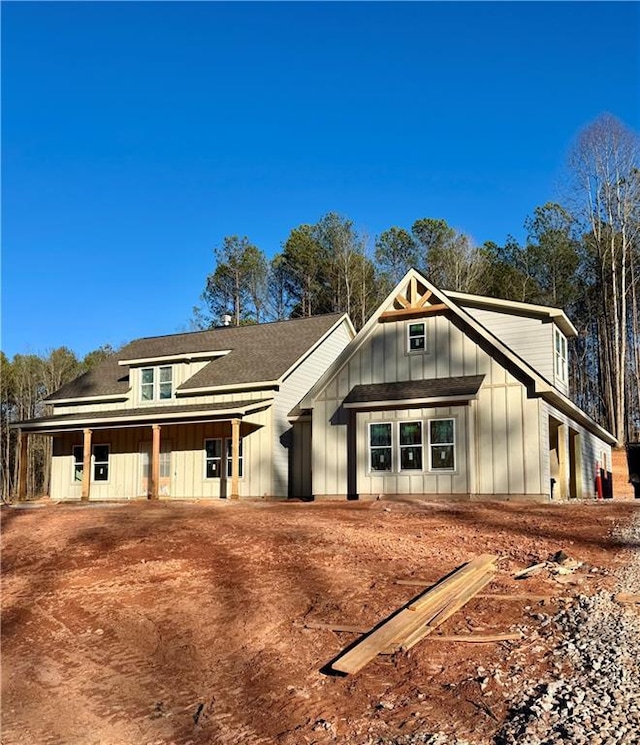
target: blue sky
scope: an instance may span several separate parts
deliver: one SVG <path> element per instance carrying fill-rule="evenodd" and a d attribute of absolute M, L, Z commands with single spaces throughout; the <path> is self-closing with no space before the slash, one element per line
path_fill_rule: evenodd
<path fill-rule="evenodd" d="M 409 227 L 419 217 L 437 217 L 472 235 L 477 242 L 524 236 L 523 222 L 536 206 L 556 198 L 567 149 L 579 129 L 607 110 L 635 129 L 640 128 L 640 6 L 636 3 L 178 3 L 2 2 L 2 349 L 6 354 L 42 352 L 65 344 L 81 355 L 106 343 L 118 345 L 133 338 L 185 330 L 213 263 L 213 250 L 227 234 L 245 234 L 271 257 L 294 227 L 336 210 L 372 237 L 394 224 Z"/>

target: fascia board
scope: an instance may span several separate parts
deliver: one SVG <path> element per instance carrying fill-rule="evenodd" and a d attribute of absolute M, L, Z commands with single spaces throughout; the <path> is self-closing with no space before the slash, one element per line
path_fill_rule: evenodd
<path fill-rule="evenodd" d="M 387 399 L 376 401 L 368 401 L 343 404 L 344 409 L 370 409 L 387 408 L 400 409 L 408 407 L 414 408 L 420 406 L 431 407 L 446 404 L 452 404 L 458 402 L 463 403 L 467 403 L 478 398 L 478 394 L 465 394 L 467 395 L 437 396 L 424 398 L 406 399 Z"/>
<path fill-rule="evenodd" d="M 159 364 L 173 362 L 187 362 L 193 360 L 201 360 L 214 359 L 229 354 L 231 350 L 215 350 L 217 351 L 196 352 L 141 358 L 124 359 L 118 361 L 118 365 L 123 366 L 139 366 L 147 364 Z"/>
<path fill-rule="evenodd" d="M 119 394 L 109 394 L 89 396 L 80 398 L 62 398 L 50 400 L 45 398 L 44 402 L 53 406 L 64 405 L 82 405 L 87 403 L 108 402 L 124 401 L 128 399 L 128 395 L 131 390 L 129 388 L 127 392 Z"/>
<path fill-rule="evenodd" d="M 567 337 L 574 337 L 578 335 L 577 330 L 562 309 L 551 306 L 546 306 L 502 299 L 453 291 L 443 291 L 443 294 L 452 299 L 461 301 L 460 305 L 468 304 L 474 307 L 483 307 L 489 310 L 504 311 L 513 311 L 515 315 L 519 315 L 552 320 L 563 332 Z"/>
<path fill-rule="evenodd" d="M 423 283 L 428 285 L 432 292 L 441 295 L 435 288 L 424 280 L 415 270 L 411 269 L 397 284 L 367 322 L 311 389 L 299 403 L 298 407 L 302 409 L 309 409 L 314 408 L 314 400 L 317 396 L 332 380 L 349 361 L 361 347 L 377 324 L 380 316 L 410 278 L 414 276 Z"/>
<path fill-rule="evenodd" d="M 271 381 L 264 381 L 248 383 L 240 383 L 194 388 L 177 388 L 175 392 L 176 398 L 199 395 L 212 395 L 220 393 L 228 393 L 234 391 L 241 392 L 247 390 L 255 390 L 264 389 L 269 391 L 278 389 L 280 380 L 273 380 Z"/>
<path fill-rule="evenodd" d="M 348 315 L 346 313 L 337 319 L 335 323 L 311 346 L 280 376 L 279 381 L 281 383 L 285 381 L 295 370 L 301 364 L 342 324 L 346 322 L 347 327 L 351 335 L 352 341 L 356 334 L 355 329 Z"/>
<path fill-rule="evenodd" d="M 62 422 L 44 422 L 32 424 L 26 423 L 10 425 L 12 428 L 34 433 L 40 431 L 60 432 L 79 427 L 91 429 L 98 429 L 139 426 L 151 420 L 155 423 L 160 422 L 174 422 L 181 419 L 187 424 L 191 419 L 196 418 L 200 421 L 208 416 L 212 421 L 233 415 L 242 415 L 258 407 L 258 402 L 254 405 L 249 404 L 241 407 L 233 407 L 232 405 L 227 408 L 213 411 L 206 409 L 189 412 L 170 412 L 151 416 L 143 414 L 113 419 L 106 417 L 102 419 L 92 419 L 88 417 L 66 420 Z M 261 401 L 260 406 L 267 406 L 271 404 L 272 400 L 268 402 Z"/>

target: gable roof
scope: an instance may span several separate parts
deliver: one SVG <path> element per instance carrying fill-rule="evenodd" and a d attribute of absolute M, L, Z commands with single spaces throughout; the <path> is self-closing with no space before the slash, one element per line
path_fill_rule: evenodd
<path fill-rule="evenodd" d="M 459 306 L 479 308 L 491 311 L 538 318 L 542 320 L 553 321 L 567 337 L 576 337 L 578 333 L 576 329 L 562 309 L 554 307 L 490 297 L 446 290 L 442 293 L 446 296 L 454 300 Z"/>
<path fill-rule="evenodd" d="M 88 372 L 63 386 L 47 398 L 48 402 L 125 395 L 130 388 L 129 369 L 134 364 L 153 364 L 153 360 L 161 361 L 180 357 L 187 358 L 191 355 L 199 357 L 204 353 L 214 353 L 211 360 L 198 372 L 175 390 L 192 391 L 207 388 L 278 381 L 327 335 L 342 322 L 346 322 L 353 333 L 353 328 L 346 314 L 335 313 L 306 318 L 236 327 L 222 327 L 204 331 L 143 338 L 131 342 L 114 355 Z"/>
<path fill-rule="evenodd" d="M 364 343 L 385 312 L 393 306 L 394 301 L 408 285 L 418 282 L 449 312 L 488 346 L 499 359 L 514 372 L 520 380 L 526 380 L 535 395 L 539 396 L 584 426 L 612 446 L 617 443 L 616 438 L 558 390 L 529 364 L 469 313 L 453 299 L 457 293 L 440 291 L 415 269 L 410 269 L 390 293 L 348 346 L 343 351 L 299 403 L 295 410 L 299 412 L 313 407 L 314 399 L 343 367 Z"/>

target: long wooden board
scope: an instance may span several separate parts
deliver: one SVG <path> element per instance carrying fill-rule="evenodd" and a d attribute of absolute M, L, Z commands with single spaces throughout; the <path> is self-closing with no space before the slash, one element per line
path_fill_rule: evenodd
<path fill-rule="evenodd" d="M 450 598 L 455 596 L 455 591 L 480 576 L 484 577 L 498 557 L 490 555 L 483 555 L 472 560 L 393 614 L 335 660 L 332 664 L 333 670 L 347 674 L 352 674 L 358 671 L 394 642 L 402 642 L 410 634 L 422 626 L 435 615 L 443 613 Z M 491 571 L 488 582 L 493 577 Z"/>

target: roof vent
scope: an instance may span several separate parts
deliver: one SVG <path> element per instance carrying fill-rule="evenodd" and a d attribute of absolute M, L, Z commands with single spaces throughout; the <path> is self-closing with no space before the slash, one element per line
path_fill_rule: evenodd
<path fill-rule="evenodd" d="M 232 318 L 231 315 L 227 314 L 226 314 L 224 315 L 223 316 L 223 325 L 225 326 L 229 326 L 231 323 Z"/>

